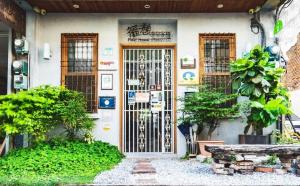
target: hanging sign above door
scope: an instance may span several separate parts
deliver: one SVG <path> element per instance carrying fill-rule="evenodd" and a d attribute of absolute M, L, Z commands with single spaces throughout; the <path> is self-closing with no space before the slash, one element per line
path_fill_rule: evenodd
<path fill-rule="evenodd" d="M 122 23 L 120 24 L 121 42 L 176 42 L 176 23 L 171 22 L 169 23 L 154 23 L 148 22 L 144 23 L 138 22 L 140 23 L 128 23 L 130 24 Z"/>

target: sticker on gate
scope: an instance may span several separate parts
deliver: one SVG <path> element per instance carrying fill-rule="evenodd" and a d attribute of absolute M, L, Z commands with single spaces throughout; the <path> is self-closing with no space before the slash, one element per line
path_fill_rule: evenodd
<path fill-rule="evenodd" d="M 134 105 L 136 102 L 136 92 L 134 91 L 128 91 L 128 105 Z"/>
<path fill-rule="evenodd" d="M 151 111 L 153 112 L 157 112 L 162 111 L 162 92 L 160 91 L 151 91 Z"/>
<path fill-rule="evenodd" d="M 138 79 L 128 79 L 127 82 L 128 80 L 128 85 L 131 86 L 139 86 L 140 84 L 140 80 Z"/>

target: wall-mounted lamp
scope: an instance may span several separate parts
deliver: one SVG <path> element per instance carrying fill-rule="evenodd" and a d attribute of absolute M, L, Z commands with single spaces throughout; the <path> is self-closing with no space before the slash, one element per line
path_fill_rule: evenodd
<path fill-rule="evenodd" d="M 224 6 L 225 5 L 221 3 L 217 5 L 218 10 L 219 9 L 222 9 Z"/>
<path fill-rule="evenodd" d="M 43 59 L 48 60 L 51 58 L 51 54 L 50 45 L 49 43 L 44 43 L 43 50 Z"/>

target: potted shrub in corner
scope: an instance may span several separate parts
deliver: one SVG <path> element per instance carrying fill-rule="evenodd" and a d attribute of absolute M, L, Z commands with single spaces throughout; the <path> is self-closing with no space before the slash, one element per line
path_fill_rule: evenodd
<path fill-rule="evenodd" d="M 197 92 L 190 93 L 186 96 L 184 98 L 180 99 L 183 103 L 183 108 L 179 110 L 184 113 L 184 117 L 179 119 L 184 123 L 189 123 L 192 125 L 198 125 L 197 138 L 199 138 L 199 134 L 203 131 L 204 128 L 208 128 L 207 137 L 208 135 L 208 140 L 202 141 L 198 141 L 199 146 L 201 154 L 205 156 L 210 156 L 210 153 L 206 152 L 204 148 L 205 144 L 224 144 L 224 141 L 211 140 L 212 134 L 219 125 L 221 120 L 238 117 L 239 113 L 238 105 L 236 103 L 237 94 L 226 94 L 221 91 L 216 90 L 207 88 L 208 87 L 201 86 Z"/>
<path fill-rule="evenodd" d="M 247 55 L 235 61 L 231 62 L 231 72 L 233 80 L 233 89 L 236 89 L 239 95 L 249 97 L 248 105 L 249 107 L 249 112 L 247 115 L 247 124 L 244 131 L 244 135 L 240 135 L 239 138 L 241 144 L 268 144 L 268 137 L 263 135 L 263 128 L 267 127 L 275 123 L 281 115 L 290 113 L 290 105 L 287 90 L 280 83 L 280 79 L 285 69 L 275 67 L 275 62 L 270 61 L 269 53 L 264 51 L 260 46 L 257 46 Z M 250 128 L 252 128 L 252 133 L 248 135 Z"/>

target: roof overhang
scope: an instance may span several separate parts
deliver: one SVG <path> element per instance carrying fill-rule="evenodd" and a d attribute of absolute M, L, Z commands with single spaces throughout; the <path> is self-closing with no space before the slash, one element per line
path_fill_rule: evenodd
<path fill-rule="evenodd" d="M 33 7 L 37 7 L 40 9 L 44 9 L 48 12 L 81 13 L 217 13 L 240 12 L 248 12 L 249 10 L 258 6 L 263 6 L 267 0 L 27 0 L 29 4 Z"/>

